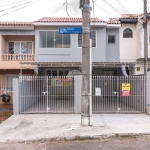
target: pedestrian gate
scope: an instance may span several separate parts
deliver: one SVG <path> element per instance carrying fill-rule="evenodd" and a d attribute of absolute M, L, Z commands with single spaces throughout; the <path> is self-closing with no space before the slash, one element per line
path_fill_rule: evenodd
<path fill-rule="evenodd" d="M 94 76 L 92 80 L 92 107 L 93 113 L 145 113 L 146 109 L 145 96 L 145 87 L 144 85 L 145 81 L 145 77 L 143 76 L 127 76 L 129 77 L 121 76 Z"/>
<path fill-rule="evenodd" d="M 73 113 L 74 111 L 74 79 L 71 77 L 59 77 L 39 76 L 20 76 L 19 79 L 19 91 L 20 109 L 20 113 L 68 113 Z"/>

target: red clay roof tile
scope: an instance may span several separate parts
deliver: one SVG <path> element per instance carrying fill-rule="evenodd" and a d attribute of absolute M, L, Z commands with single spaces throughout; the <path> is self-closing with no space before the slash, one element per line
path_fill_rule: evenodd
<path fill-rule="evenodd" d="M 42 18 L 34 22 L 58 22 L 56 23 L 61 22 L 67 22 L 65 23 L 70 22 L 76 22 L 74 23 L 82 22 L 82 18 L 59 18 L 49 17 L 46 17 Z M 91 18 L 91 22 L 94 22 L 99 23 L 106 22 L 102 20 L 97 18 Z"/>

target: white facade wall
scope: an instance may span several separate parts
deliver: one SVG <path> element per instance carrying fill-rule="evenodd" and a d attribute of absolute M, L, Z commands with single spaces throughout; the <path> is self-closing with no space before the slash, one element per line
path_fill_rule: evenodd
<path fill-rule="evenodd" d="M 137 43 L 137 35 L 136 28 L 136 24 L 122 24 L 122 27 L 120 29 L 120 36 L 119 34 L 120 38 L 120 61 L 123 62 L 135 62 L 136 60 L 136 56 L 137 46 L 138 48 Z M 123 38 L 123 32 L 126 28 L 130 28 L 132 30 L 133 34 L 133 38 Z"/>

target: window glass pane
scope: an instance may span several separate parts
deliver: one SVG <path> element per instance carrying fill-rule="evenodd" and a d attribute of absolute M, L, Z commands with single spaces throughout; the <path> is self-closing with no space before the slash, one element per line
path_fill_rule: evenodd
<path fill-rule="evenodd" d="M 63 48 L 62 38 L 62 34 L 59 34 L 58 31 L 55 31 L 55 48 Z"/>
<path fill-rule="evenodd" d="M 39 31 L 39 47 L 42 48 L 46 48 L 46 31 Z"/>
<path fill-rule="evenodd" d="M 63 71 L 59 70 L 59 76 L 64 76 Z"/>
<path fill-rule="evenodd" d="M 20 42 L 15 42 L 15 46 L 14 53 L 16 54 L 20 54 Z"/>
<path fill-rule="evenodd" d="M 90 36 L 91 40 L 92 38 L 92 47 L 96 47 L 96 31 L 92 30 L 91 29 Z"/>
<path fill-rule="evenodd" d="M 70 34 L 64 34 L 63 37 L 63 47 L 66 48 L 70 48 Z"/>
<path fill-rule="evenodd" d="M 14 42 L 9 42 L 9 54 L 14 54 Z"/>
<path fill-rule="evenodd" d="M 96 47 L 96 31 L 92 30 L 91 29 L 90 36 L 91 40 L 92 38 L 92 47 Z M 82 47 L 82 34 L 78 34 L 78 47 Z"/>
<path fill-rule="evenodd" d="M 57 76 L 57 70 L 52 70 L 52 76 Z"/>
<path fill-rule="evenodd" d="M 66 70 L 65 72 L 65 76 L 67 76 L 69 72 L 69 70 Z"/>
<path fill-rule="evenodd" d="M 108 43 L 115 43 L 115 36 L 113 36 L 109 35 L 108 38 Z"/>
<path fill-rule="evenodd" d="M 82 34 L 78 34 L 78 47 L 82 47 Z"/>
<path fill-rule="evenodd" d="M 54 48 L 54 31 L 47 31 L 47 48 Z"/>
<path fill-rule="evenodd" d="M 123 38 L 132 38 L 133 36 L 132 30 L 128 28 L 124 30 L 123 33 Z"/>
<path fill-rule="evenodd" d="M 21 42 L 21 54 L 31 54 L 32 52 L 32 42 Z"/>
<path fill-rule="evenodd" d="M 46 73 L 47 76 L 51 76 L 51 70 L 47 70 Z"/>

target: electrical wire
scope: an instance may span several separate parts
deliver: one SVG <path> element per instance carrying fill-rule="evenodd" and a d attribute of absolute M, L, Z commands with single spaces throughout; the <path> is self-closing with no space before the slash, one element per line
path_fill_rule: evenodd
<path fill-rule="evenodd" d="M 17 9 L 7 13 L 2 15 L 0 15 L 0 17 L 10 14 L 17 11 L 22 9 L 37 2 L 41 0 L 37 0 L 35 1 L 34 2 L 29 4 Z"/>
<path fill-rule="evenodd" d="M 103 0 L 106 4 L 114 10 L 119 14 L 122 15 L 122 12 L 121 11 L 116 9 L 115 7 L 105 0 Z"/>
<path fill-rule="evenodd" d="M 20 5 L 17 5 L 12 7 L 6 8 L 8 9 L 0 10 L 0 12 L 1 12 L 14 8 L 19 7 L 17 6 L 22 6 L 22 5 L 27 4 L 32 2 L 34 1 L 28 1 L 28 2 L 20 4 Z"/>
<path fill-rule="evenodd" d="M 0 6 L 1 7 L 2 7 L 15 4 L 18 3 L 25 1 L 26 0 L 22 0 L 17 2 L 16 2 L 8 4 L 7 4 Z"/>
<path fill-rule="evenodd" d="M 111 15 L 115 17 L 120 17 L 115 15 L 114 15 L 111 13 L 102 8 L 95 2 L 95 5 L 100 9 Z"/>
<path fill-rule="evenodd" d="M 128 12 L 123 8 L 122 7 L 118 2 L 117 0 L 114 0 L 115 4 L 114 2 L 114 7 L 115 5 L 117 9 L 121 12 L 125 14 L 128 14 Z"/>
<path fill-rule="evenodd" d="M 66 12 L 68 16 L 70 16 L 68 12 L 68 1 L 66 0 L 66 1 L 63 5 L 63 6 L 66 5 Z"/>
<path fill-rule="evenodd" d="M 119 0 L 115 0 L 123 9 L 124 11 L 130 14 L 130 13 L 126 8 Z"/>

